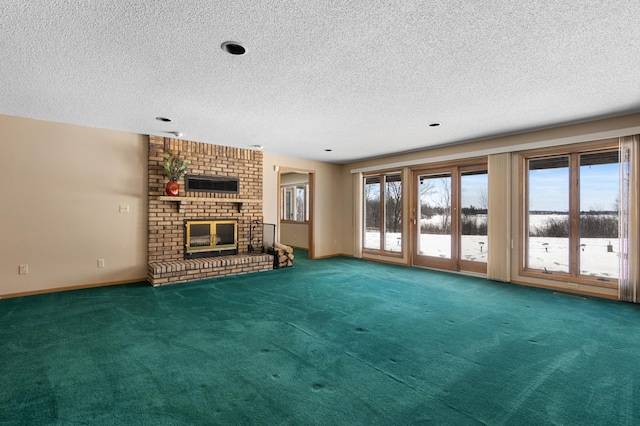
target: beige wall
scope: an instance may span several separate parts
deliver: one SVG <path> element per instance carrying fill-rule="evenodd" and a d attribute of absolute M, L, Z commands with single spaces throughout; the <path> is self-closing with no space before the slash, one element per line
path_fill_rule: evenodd
<path fill-rule="evenodd" d="M 308 249 L 308 225 L 305 223 L 293 223 L 288 222 L 284 223 L 281 223 L 280 230 L 280 242 L 283 244 L 298 248 Z"/>
<path fill-rule="evenodd" d="M 341 193 L 345 186 L 342 182 L 341 175 L 342 166 L 328 163 L 272 155 L 265 153 L 263 170 L 264 176 L 263 188 L 264 200 L 263 204 L 264 212 L 264 222 L 278 224 L 279 209 L 278 204 L 278 171 L 274 170 L 274 166 L 278 166 L 280 170 L 287 169 L 296 169 L 315 172 L 313 216 L 314 247 L 310 249 L 315 257 L 321 257 L 338 255 L 342 252 L 343 236 L 342 232 L 343 214 Z M 278 239 L 281 230 L 277 228 L 276 233 Z"/>
<path fill-rule="evenodd" d="M 280 182 L 281 186 L 288 185 L 302 185 L 307 184 L 309 180 L 308 173 L 304 173 L 292 172 L 288 173 L 286 172 L 282 172 L 280 178 Z"/>
<path fill-rule="evenodd" d="M 59 288 L 146 279 L 146 238 L 147 234 L 146 179 L 146 140 L 139 135 L 0 115 L 0 145 L 3 151 L 2 174 L 5 185 L 0 210 L 0 295 L 44 291 Z M 30 269 L 27 275 L 18 275 L 19 267 L 26 263 Z M 119 213 L 119 205 L 129 206 L 129 213 Z M 97 268 L 97 259 L 105 259 L 105 268 Z"/>

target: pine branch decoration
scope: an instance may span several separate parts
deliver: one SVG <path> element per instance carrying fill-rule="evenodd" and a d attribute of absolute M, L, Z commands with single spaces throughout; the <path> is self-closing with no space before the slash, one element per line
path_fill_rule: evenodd
<path fill-rule="evenodd" d="M 166 152 L 164 156 L 164 174 L 169 180 L 173 182 L 177 182 L 184 173 L 190 164 L 191 163 L 187 162 L 183 156 L 179 156 L 171 152 Z"/>

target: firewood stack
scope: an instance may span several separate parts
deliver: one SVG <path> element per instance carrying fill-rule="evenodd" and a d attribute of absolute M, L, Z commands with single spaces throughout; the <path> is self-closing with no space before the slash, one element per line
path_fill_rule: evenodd
<path fill-rule="evenodd" d="M 276 268 L 291 267 L 293 263 L 294 256 L 292 247 L 275 242 L 274 244 L 275 254 L 275 260 Z"/>

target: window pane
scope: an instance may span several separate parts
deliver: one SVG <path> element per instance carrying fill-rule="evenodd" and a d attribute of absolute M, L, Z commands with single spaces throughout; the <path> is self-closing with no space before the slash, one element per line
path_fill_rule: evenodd
<path fill-rule="evenodd" d="M 450 259 L 451 255 L 451 177 L 449 173 L 438 175 L 425 175 L 419 177 L 419 198 L 420 226 L 418 242 L 418 254 L 426 256 L 432 256 Z"/>
<path fill-rule="evenodd" d="M 580 155 L 580 221 L 579 262 L 580 274 L 609 279 L 618 279 L 619 273 L 618 224 L 619 196 L 619 173 L 618 150 L 614 151 L 600 152 Z"/>
<path fill-rule="evenodd" d="M 305 221 L 309 221 L 309 209 L 310 211 L 309 204 L 309 193 L 310 193 L 309 189 L 309 185 L 308 184 L 304 186 L 305 190 L 305 214 L 304 219 Z"/>
<path fill-rule="evenodd" d="M 286 187 L 284 191 L 284 200 L 285 204 L 284 213 L 284 219 L 287 220 L 293 220 L 293 192 L 291 187 Z"/>
<path fill-rule="evenodd" d="M 380 239 L 381 233 L 380 188 L 380 177 L 369 177 L 365 179 L 364 192 L 364 248 L 377 250 L 381 249 L 381 241 Z"/>
<path fill-rule="evenodd" d="M 528 161 L 528 211 L 527 268 L 538 269 L 547 272 L 569 272 L 569 156 L 560 156 L 548 158 L 534 159 Z"/>
<path fill-rule="evenodd" d="M 402 244 L 402 183 L 400 174 L 385 175 L 385 245 L 384 250 L 397 252 L 401 252 Z"/>
<path fill-rule="evenodd" d="M 305 191 L 304 187 L 295 187 L 296 192 L 295 207 L 296 205 L 295 214 L 295 221 L 305 222 Z"/>
<path fill-rule="evenodd" d="M 461 174 L 461 215 L 460 219 L 461 233 L 461 259 L 465 260 L 487 263 L 487 244 L 488 240 L 487 233 L 488 195 L 488 175 L 486 170 L 483 171 L 465 172 Z"/>

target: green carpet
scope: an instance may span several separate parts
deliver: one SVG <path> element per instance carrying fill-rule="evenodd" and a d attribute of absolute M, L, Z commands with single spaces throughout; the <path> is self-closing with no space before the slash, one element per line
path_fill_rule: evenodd
<path fill-rule="evenodd" d="M 421 424 L 474 425 L 531 424 L 593 425 L 640 424 L 640 311 L 637 306 L 618 302 L 560 296 L 553 292 L 449 274 L 343 258 L 310 261 L 297 249 L 294 267 L 267 272 L 156 288 L 143 283 L 0 300 L 0 425 L 79 425 L 284 424 L 294 425 Z"/>

